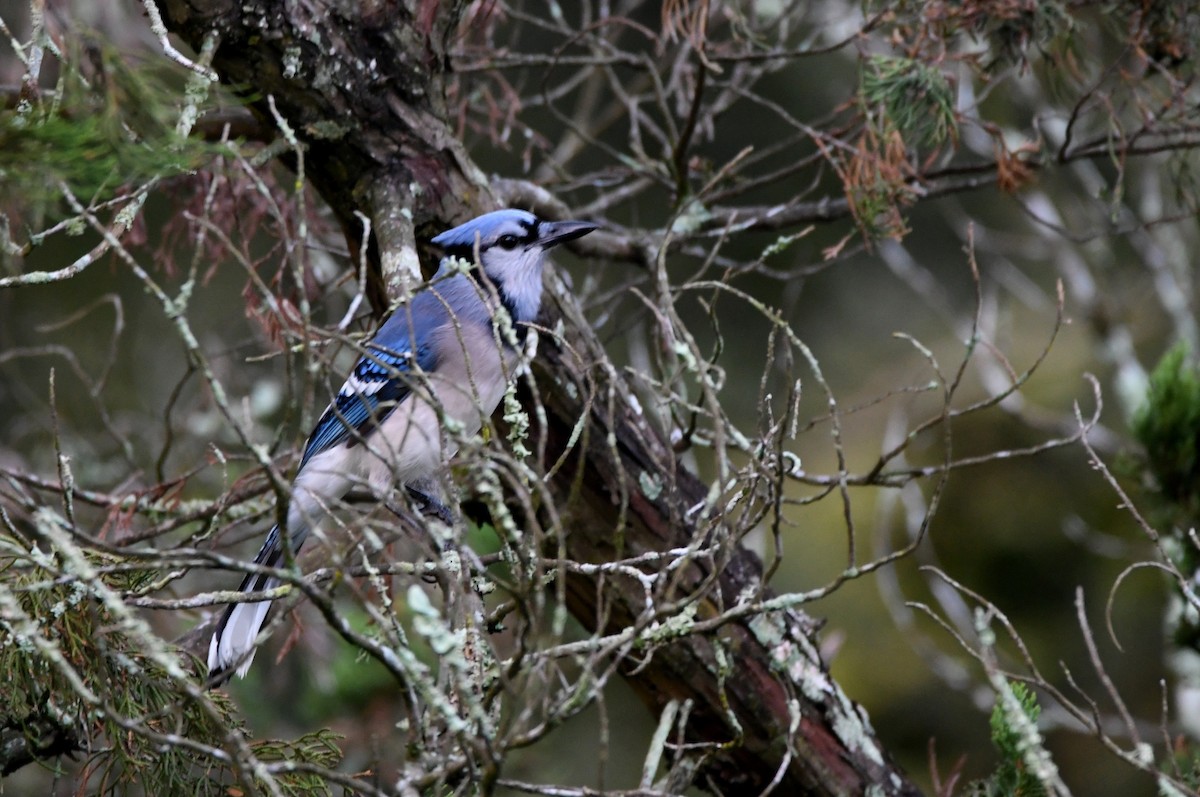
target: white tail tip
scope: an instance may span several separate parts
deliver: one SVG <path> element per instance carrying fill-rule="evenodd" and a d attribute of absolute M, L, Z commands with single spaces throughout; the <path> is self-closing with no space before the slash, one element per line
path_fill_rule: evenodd
<path fill-rule="evenodd" d="M 240 678 L 245 677 L 253 660 L 256 650 L 256 641 L 271 606 L 271 601 L 259 601 L 251 603 L 239 603 L 231 607 L 227 618 L 214 634 L 210 642 L 208 657 L 208 668 L 211 675 L 225 671 L 237 663 L 236 675 Z M 263 588 L 269 589 L 277 584 L 271 583 Z"/>

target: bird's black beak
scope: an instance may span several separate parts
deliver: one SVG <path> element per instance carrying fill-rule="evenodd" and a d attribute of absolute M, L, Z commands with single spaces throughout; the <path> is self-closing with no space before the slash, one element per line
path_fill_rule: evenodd
<path fill-rule="evenodd" d="M 549 248 L 564 242 L 581 237 L 599 228 L 599 224 L 583 221 L 558 221 L 556 222 L 541 222 L 538 227 L 538 244 L 543 248 Z"/>

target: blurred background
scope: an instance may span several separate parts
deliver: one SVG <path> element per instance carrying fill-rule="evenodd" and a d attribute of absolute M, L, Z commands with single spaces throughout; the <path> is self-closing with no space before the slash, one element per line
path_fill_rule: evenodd
<path fill-rule="evenodd" d="M 1195 14 L 1154 21 L 1114 2 L 1002 14 L 999 5 L 817 3 L 810 10 L 767 1 L 708 5 L 710 48 L 758 36 L 811 53 L 803 57 L 717 62 L 683 177 L 700 197 L 692 209 L 646 171 L 663 156 L 649 131 L 681 124 L 701 66 L 674 63 L 696 30 L 669 13 L 687 4 L 628 3 L 609 11 L 633 21 L 625 31 L 603 23 L 606 4 L 575 9 L 521 2 L 472 4 L 452 61 L 462 69 L 447 98 L 469 153 L 487 173 L 542 184 L 581 216 L 603 220 L 619 235 L 700 224 L 664 261 L 672 285 L 718 278 L 777 312 L 819 364 L 820 371 L 771 345 L 772 320 L 748 301 L 681 290 L 675 303 L 680 319 L 725 372 L 719 396 L 732 422 L 749 431 L 761 422 L 760 383 L 779 394 L 799 378 L 798 435 L 789 443 L 807 475 L 791 485 L 774 590 L 800 593 L 830 583 L 846 570 L 851 537 L 859 566 L 924 536 L 916 551 L 803 607 L 826 622 L 819 636 L 833 673 L 916 783 L 986 777 L 997 766 L 987 721 L 995 697 L 978 665 L 932 613 L 970 640 L 975 603 L 928 568 L 936 568 L 1003 611 L 1047 682 L 1083 704 L 1090 695 L 1105 726 L 1125 748 L 1133 745 L 1103 679 L 1109 679 L 1162 767 L 1185 744 L 1166 663 L 1169 579 L 1153 566 L 1161 554 L 1078 440 L 1081 422 L 1099 413 L 1088 443 L 1148 520 L 1166 537 L 1178 522 L 1158 497 L 1131 429 L 1158 359 L 1180 341 L 1195 349 L 1193 141 Z M 209 501 L 256 466 L 188 360 L 172 321 L 126 262 L 106 254 L 68 280 L 0 289 L 0 462 L 12 491 L 58 480 L 57 448 L 69 457 L 76 487 L 101 494 Z M 259 284 L 329 327 L 355 308 L 358 328 L 370 328 L 344 244 L 320 199 L 277 162 L 252 173 L 245 165 L 263 145 L 240 141 L 241 158 L 201 150 L 198 165 L 159 181 L 130 230 L 127 245 L 167 295 L 187 294 L 186 319 L 242 420 L 275 456 L 296 449 L 310 425 L 328 374 L 305 374 L 299 355 L 282 348 Z M 385 755 L 399 700 L 388 674 L 332 638 L 312 609 L 300 610 L 306 656 L 289 655 L 229 688 L 256 735 L 293 736 L 327 727 L 344 736 L 347 772 Z M 963 15 L 956 36 L 930 64 L 944 77 L 957 129 L 904 155 L 885 210 L 872 211 L 859 193 L 858 212 L 736 229 L 759 208 L 851 200 L 852 129 L 871 129 L 862 81 L 872 55 L 929 55 L 938 9 Z M 655 719 L 623 683 L 614 680 L 601 702 L 509 761 L 506 778 L 611 789 L 636 787 Z M 123 65 L 159 93 L 182 90 L 186 77 L 164 59 L 140 4 L 46 3 L 46 35 L 98 73 Z M 66 268 L 102 240 L 83 224 L 54 227 L 71 213 L 53 180 L 66 178 L 33 152 L 25 167 L 6 158 L 0 177 L 7 240 L 37 244 L 3 263 L 4 275 Z M 636 263 L 584 261 L 566 253 L 556 259 L 614 360 L 635 374 L 654 370 L 656 321 L 634 291 L 654 294 L 655 273 Z M 1077 795 L 1154 795 L 1154 780 L 1111 753 L 1043 692 L 1041 727 L 1065 782 Z M 946 383 L 959 416 L 916 433 L 888 471 L 962 463 L 949 472 L 837 492 L 820 486 L 840 470 L 861 475 L 943 408 Z M 520 66 L 520 53 L 600 53 L 595 40 L 654 61 L 653 70 L 621 62 L 595 80 L 574 63 Z M 71 780 L 30 767 L 11 778 L 12 793 L 68 793 Z M 0 17 L 17 42 L 32 35 L 29 3 L 0 0 Z M 271 512 L 266 503 L 232 530 L 248 557 Z M 182 634 L 200 612 L 146 612 L 167 640 Z M 660 68 L 666 105 L 615 98 L 613 83 L 639 95 Z M 0 83 L 18 87 L 27 67 L 9 46 L 0 57 Z M 171 126 L 180 98 L 142 107 L 147 126 Z M 92 110 L 130 115 L 115 77 Z M 119 512 L 86 509 L 113 540 L 130 531 Z M 189 217 L 222 219 L 228 239 L 198 235 Z M 192 575 L 175 583 L 176 593 L 233 587 Z M 1107 155 L 1062 157 L 1089 138 L 1107 145 Z M 775 543 L 766 528 L 746 540 L 771 562 Z M 74 188 L 84 202 L 119 191 L 106 183 Z M 1027 673 L 1013 644 L 1001 633 L 1001 660 Z M 291 266 L 304 220 L 304 285 Z M 42 85 L 65 87 L 55 59 L 48 59 Z M 727 166 L 736 171 L 712 196 L 700 191 Z M 334 379 L 349 353 L 331 350 L 324 360 Z M 706 481 L 716 474 L 702 449 L 692 463 Z M 829 421 L 830 395 L 837 401 L 839 443 Z M 1007 399 L 987 403 L 1032 369 Z M 262 656 L 274 658 L 290 625 Z M 1148 30 L 1169 53 L 1152 53 Z M 581 117 L 595 129 L 572 137 Z M 1130 141 L 1143 128 L 1152 147 Z M 590 32 L 570 42 L 563 29 Z"/>

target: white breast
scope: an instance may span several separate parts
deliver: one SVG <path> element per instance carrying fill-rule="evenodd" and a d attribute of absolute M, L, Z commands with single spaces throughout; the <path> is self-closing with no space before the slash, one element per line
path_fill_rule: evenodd
<path fill-rule="evenodd" d="M 516 358 L 510 350 L 502 354 L 490 325 L 464 323 L 443 327 L 432 340 L 439 361 L 435 373 L 413 375 L 413 391 L 364 441 L 356 437 L 313 456 L 296 478 L 289 514 L 289 528 L 299 528 L 303 518 L 314 524 L 328 509 L 330 504 L 352 489 L 368 489 L 383 497 L 396 485 L 417 482 L 436 473 L 457 449 L 460 436 L 475 435 L 502 399 Z M 459 431 L 453 434 L 443 432 L 448 418 Z"/>
<path fill-rule="evenodd" d="M 438 355 L 437 372 L 417 377 L 412 396 L 401 404 L 365 442 L 372 450 L 366 476 L 373 489 L 385 491 L 395 484 L 412 482 L 433 475 L 457 449 L 456 435 L 474 436 L 495 410 L 505 391 L 512 364 L 501 352 L 491 329 L 476 324 L 443 327 L 433 342 Z M 441 433 L 448 418 L 460 431 L 455 434 Z"/>

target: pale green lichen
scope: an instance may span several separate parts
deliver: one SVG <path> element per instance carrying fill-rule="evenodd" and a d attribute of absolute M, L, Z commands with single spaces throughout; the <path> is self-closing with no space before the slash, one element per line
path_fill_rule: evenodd
<path fill-rule="evenodd" d="M 440 267 L 444 269 L 449 273 L 462 273 L 466 274 L 475 268 L 473 261 L 457 256 L 450 256 L 442 260 Z"/>
<path fill-rule="evenodd" d="M 807 639 L 786 634 L 780 620 L 765 614 L 759 614 L 749 621 L 748 626 L 759 642 L 769 650 L 773 668 L 782 673 L 812 702 L 830 707 L 832 730 L 847 749 L 860 753 L 879 765 L 883 764 L 882 752 L 874 741 L 866 714 L 857 707 L 836 686 L 820 665 L 818 652 Z"/>
<path fill-rule="evenodd" d="M 479 595 L 487 595 L 497 590 L 497 584 L 493 581 L 481 576 L 477 576 L 470 579 L 471 587 L 474 592 Z"/>
<path fill-rule="evenodd" d="M 883 755 L 870 732 L 869 724 L 864 721 L 864 716 L 860 716 L 848 699 L 838 690 L 837 695 L 841 710 L 833 717 L 832 726 L 835 734 L 849 750 L 860 752 L 880 767 L 884 765 Z"/>
<path fill-rule="evenodd" d="M 791 640 L 785 638 L 783 629 L 777 621 L 767 614 L 755 615 L 749 624 L 758 639 L 770 652 L 772 663 L 777 670 L 785 674 L 793 683 L 798 685 L 809 700 L 815 702 L 824 702 L 833 690 L 833 683 L 817 663 L 814 650 L 806 650 Z"/>
<path fill-rule="evenodd" d="M 287 79 L 293 79 L 297 77 L 300 71 L 301 51 L 298 46 L 290 46 L 285 48 L 282 59 L 283 70 L 282 71 L 283 77 Z"/>
<path fill-rule="evenodd" d="M 699 363 L 690 347 L 684 341 L 676 340 L 672 344 L 672 349 L 676 355 L 682 362 L 685 368 L 690 372 L 694 373 L 699 370 Z"/>
<path fill-rule="evenodd" d="M 513 455 L 519 459 L 526 459 L 531 453 L 525 444 L 529 435 L 530 421 L 528 413 L 523 409 L 516 395 L 516 383 L 509 383 L 503 398 L 503 419 L 509 426 L 508 440 Z"/>
<path fill-rule="evenodd" d="M 661 477 L 648 471 L 641 471 L 638 478 L 639 485 L 646 498 L 650 501 L 655 501 L 662 493 L 664 486 Z"/>
<path fill-rule="evenodd" d="M 797 234 L 783 235 L 779 236 L 775 241 L 763 249 L 759 259 L 764 260 L 788 249 L 793 242 L 807 233 L 802 232 Z"/>
<path fill-rule="evenodd" d="M 479 476 L 475 483 L 475 488 L 480 497 L 485 500 L 492 512 L 492 523 L 499 537 L 512 545 L 520 541 L 523 535 L 507 504 L 507 496 L 497 474 L 490 468 L 484 468 L 479 471 Z M 501 554 L 510 553 L 506 547 Z M 518 564 L 514 558 L 509 564 Z"/>
<path fill-rule="evenodd" d="M 569 381 L 556 380 L 557 384 L 572 401 L 577 401 L 579 398 L 579 393 L 577 388 L 573 382 Z"/>
<path fill-rule="evenodd" d="M 687 201 L 680 212 L 675 218 L 671 226 L 671 234 L 683 237 L 688 236 L 700 230 L 705 223 L 712 219 L 712 213 L 698 200 L 694 198 Z"/>
<path fill-rule="evenodd" d="M 434 652 L 447 664 L 454 666 L 465 666 L 465 662 L 460 661 L 464 637 L 462 630 L 454 630 L 443 619 L 440 613 L 432 603 L 423 589 L 413 584 L 407 592 L 407 604 L 413 615 L 413 625 L 418 634 L 424 638 Z"/>
<path fill-rule="evenodd" d="M 638 638 L 638 643 L 642 645 L 653 643 L 660 643 L 686 636 L 691 633 L 698 609 L 698 604 L 690 603 L 682 611 L 669 617 L 664 622 L 655 622 L 642 631 Z"/>

